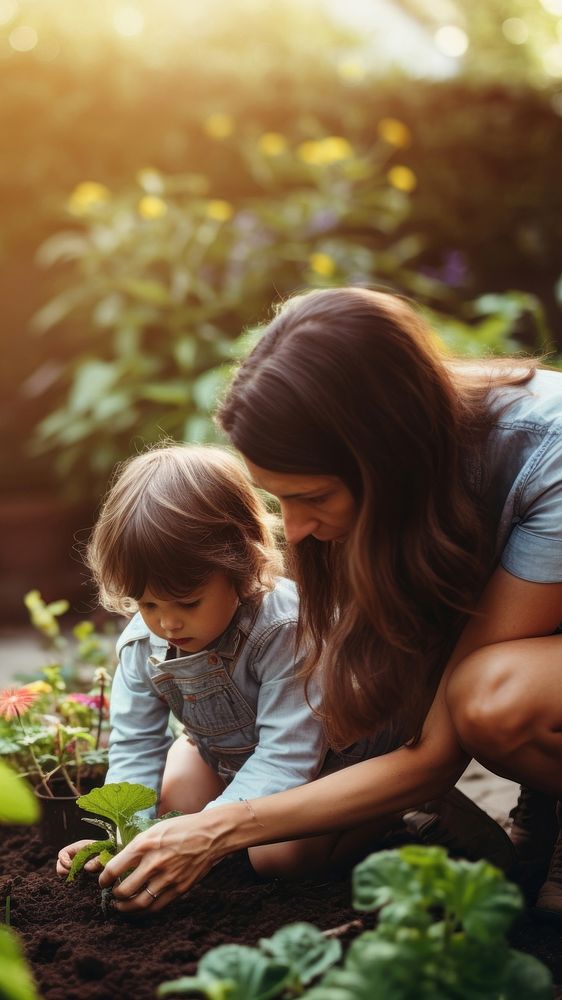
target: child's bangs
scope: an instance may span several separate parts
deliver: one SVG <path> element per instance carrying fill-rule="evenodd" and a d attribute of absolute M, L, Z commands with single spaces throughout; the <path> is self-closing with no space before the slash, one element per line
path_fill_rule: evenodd
<path fill-rule="evenodd" d="M 189 545 L 183 546 L 177 538 L 160 534 L 154 527 L 145 523 L 142 527 L 137 524 L 124 543 L 120 587 L 123 594 L 138 602 L 147 589 L 160 599 L 185 597 L 208 581 L 213 569 L 207 560 L 201 560 Z"/>

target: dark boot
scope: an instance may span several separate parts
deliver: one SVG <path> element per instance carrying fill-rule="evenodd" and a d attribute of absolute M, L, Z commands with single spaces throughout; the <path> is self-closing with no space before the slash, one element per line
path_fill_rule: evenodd
<path fill-rule="evenodd" d="M 511 868 L 515 858 L 515 853 L 510 840 L 505 831 L 483 810 L 455 787 L 442 797 L 425 803 L 417 809 L 405 813 L 402 818 L 408 830 L 423 844 L 444 846 L 452 857 L 462 857 L 471 860 L 485 859 L 500 869 L 507 871 Z"/>
<path fill-rule="evenodd" d="M 518 801 L 509 814 L 512 820 L 509 835 L 514 846 L 518 862 L 525 864 L 543 863 L 550 857 L 559 832 L 559 826 L 556 814 L 557 798 L 521 785 Z"/>
<path fill-rule="evenodd" d="M 538 913 L 546 918 L 552 919 L 562 922 L 562 805 L 559 801 L 557 807 L 558 833 L 552 853 L 547 876 L 539 891 L 535 906 Z"/>

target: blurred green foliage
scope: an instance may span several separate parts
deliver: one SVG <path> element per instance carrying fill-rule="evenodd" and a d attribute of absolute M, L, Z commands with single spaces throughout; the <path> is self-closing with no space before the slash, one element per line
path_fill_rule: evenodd
<path fill-rule="evenodd" d="M 560 313 L 554 287 L 562 270 L 560 77 L 546 73 L 540 53 L 557 45 L 557 16 L 524 0 L 434 4 L 420 0 L 395 2 L 419 26 L 430 49 L 441 25 L 451 22 L 472 42 L 456 64 L 461 74 L 437 81 L 381 71 L 386 36 L 334 24 L 320 4 L 209 1 L 203 14 L 192 5 L 137 3 L 145 18 L 144 41 L 116 35 L 110 15 L 116 4 L 95 6 L 85 19 L 82 8 L 55 0 L 47 7 L 22 0 L 17 17 L 0 27 L 0 127 L 8 138 L 0 165 L 0 193 L 3 214 L 0 283 L 4 307 L 0 417 L 5 488 L 49 484 L 56 467 L 70 487 L 89 495 L 100 488 L 114 459 L 163 432 L 203 439 L 211 433 L 207 409 L 222 375 L 206 375 L 229 359 L 242 329 L 264 317 L 273 299 L 309 284 L 358 280 L 381 283 L 409 294 L 437 311 L 456 346 L 469 350 L 543 344 L 545 322 L 556 333 Z M 518 288 L 524 295 L 483 319 L 471 303 L 486 295 Z M 12 31 L 23 23 L 36 25 L 39 42 L 32 51 L 6 54 Z M 525 21 L 529 39 L 510 42 L 503 26 L 507 20 Z M 28 455 L 26 440 L 39 424 L 32 461 L 13 462 L 14 447 Z M 352 154 L 329 163 L 330 137 L 348 144 Z M 142 198 L 165 202 L 166 212 L 138 209 Z M 98 184 L 110 194 L 85 204 Z M 81 189 L 84 213 L 67 198 Z"/>
<path fill-rule="evenodd" d="M 519 349 L 524 329 L 533 348 L 548 349 L 548 331 L 539 301 L 527 292 L 483 297 L 461 306 L 455 299 L 455 288 L 415 267 L 424 243 L 416 234 L 401 232 L 409 210 L 409 191 L 416 179 L 408 167 L 390 167 L 385 141 L 363 154 L 356 152 L 345 138 L 331 135 L 290 147 L 282 134 L 268 132 L 246 149 L 249 170 L 261 181 L 264 193 L 237 202 L 203 196 L 204 178 L 193 175 L 166 176 L 153 169 L 140 171 L 136 185 L 116 194 L 97 182 L 83 182 L 71 194 L 67 208 L 76 225 L 49 238 L 40 250 L 41 263 L 63 266 L 63 289 L 39 310 L 32 321 L 35 332 L 44 336 L 81 332 L 81 343 L 57 374 L 57 407 L 40 423 L 33 443 L 37 453 L 53 453 L 57 471 L 68 484 L 100 493 L 116 462 L 130 454 L 132 440 L 143 444 L 167 435 L 191 441 L 215 440 L 212 413 L 233 361 L 247 351 L 248 337 L 240 331 L 254 319 L 268 315 L 272 299 L 310 285 L 376 284 L 410 294 L 426 304 L 429 321 L 453 350 L 464 353 L 505 352 Z M 385 119 L 387 136 L 405 136 L 405 125 L 396 119 Z M 449 316 L 443 309 L 455 302 L 463 318 Z"/>

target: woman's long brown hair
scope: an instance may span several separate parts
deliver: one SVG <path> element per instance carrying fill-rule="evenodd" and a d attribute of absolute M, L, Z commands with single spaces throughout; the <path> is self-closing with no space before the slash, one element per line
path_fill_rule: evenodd
<path fill-rule="evenodd" d="M 344 544 L 320 542 L 311 537 L 288 549 L 288 562 L 297 581 L 301 598 L 301 636 L 311 642 L 308 676 L 320 665 L 324 695 L 323 710 L 330 742 L 338 748 L 384 727 L 395 727 L 403 739 L 416 740 L 445 663 L 491 569 L 490 548 L 492 530 L 471 482 L 469 468 L 493 421 L 492 389 L 527 383 L 537 366 L 532 360 L 466 362 L 448 357 L 418 313 L 400 297 L 360 288 L 318 290 L 293 298 L 283 305 L 241 367 L 218 411 L 218 421 L 235 445 L 253 464 L 280 473 L 336 475 L 350 488 L 358 507 L 354 527 Z"/>

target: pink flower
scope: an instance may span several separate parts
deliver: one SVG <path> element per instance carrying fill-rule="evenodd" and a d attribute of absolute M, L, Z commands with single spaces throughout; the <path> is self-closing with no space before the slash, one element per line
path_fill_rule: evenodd
<path fill-rule="evenodd" d="M 25 687 L 16 689 L 14 688 L 4 689 L 0 694 L 0 715 L 8 720 L 19 716 L 26 713 L 37 697 L 37 694 Z"/>
<path fill-rule="evenodd" d="M 65 697 L 65 700 L 85 705 L 93 709 L 99 710 L 101 706 L 101 695 L 91 695 L 77 692 L 69 694 Z M 107 709 L 109 705 L 108 700 L 104 695 L 103 700 L 103 708 Z"/>

